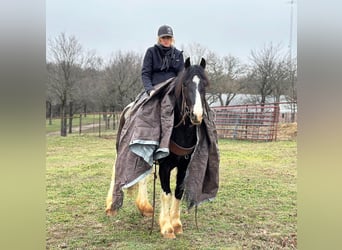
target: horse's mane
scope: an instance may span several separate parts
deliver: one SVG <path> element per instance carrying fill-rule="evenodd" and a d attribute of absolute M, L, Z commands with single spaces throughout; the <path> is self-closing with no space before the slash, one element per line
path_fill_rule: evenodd
<path fill-rule="evenodd" d="M 193 65 L 186 68 L 179 74 L 175 80 L 175 95 L 178 100 L 181 94 L 182 85 L 185 81 L 189 79 L 194 75 L 198 75 L 200 78 L 201 79 L 205 81 L 205 87 L 208 87 L 209 85 L 209 80 L 207 75 L 204 69 L 199 65 Z"/>

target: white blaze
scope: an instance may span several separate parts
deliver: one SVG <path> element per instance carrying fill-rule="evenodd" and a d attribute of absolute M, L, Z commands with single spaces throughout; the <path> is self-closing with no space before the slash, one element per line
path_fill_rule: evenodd
<path fill-rule="evenodd" d="M 193 112 L 194 114 L 200 122 L 202 119 L 203 110 L 202 108 L 201 97 L 198 88 L 200 82 L 200 78 L 196 75 L 192 79 L 195 84 L 196 82 L 196 95 L 194 107 Z"/>

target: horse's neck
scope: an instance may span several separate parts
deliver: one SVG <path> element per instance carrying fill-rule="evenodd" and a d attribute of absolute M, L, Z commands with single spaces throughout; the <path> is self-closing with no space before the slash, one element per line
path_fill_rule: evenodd
<path fill-rule="evenodd" d="M 175 118 L 174 122 L 174 126 L 179 125 L 173 129 L 172 138 L 172 140 L 178 144 L 179 145 L 186 148 L 191 147 L 196 144 L 197 138 L 196 130 L 196 126 L 192 125 L 188 117 L 185 117 L 184 121 L 181 122 L 182 118 L 182 115 L 180 110 L 180 106 L 177 104 L 175 108 L 174 113 Z"/>

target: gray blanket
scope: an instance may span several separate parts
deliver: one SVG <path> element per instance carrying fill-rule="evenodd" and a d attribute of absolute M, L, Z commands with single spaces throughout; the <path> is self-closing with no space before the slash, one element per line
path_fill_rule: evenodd
<path fill-rule="evenodd" d="M 174 77 L 156 86 L 156 94 L 151 97 L 144 93 L 139 96 L 131 109 L 131 113 L 125 122 L 117 139 L 118 140 L 117 156 L 115 164 L 115 183 L 113 191 L 113 198 L 112 209 L 117 211 L 123 204 L 124 193 L 122 189 L 127 188 L 133 185 L 150 173 L 152 169 L 153 161 L 166 157 L 169 153 L 169 144 L 174 122 L 173 112 L 175 103 L 174 88 L 175 84 Z M 185 197 L 188 203 L 189 208 L 202 202 L 208 200 L 214 199 L 218 190 L 219 176 L 219 152 L 217 142 L 217 134 L 215 125 L 213 121 L 213 114 L 206 103 L 206 111 L 201 125 L 197 127 L 197 131 L 198 141 L 189 163 L 185 179 Z"/>

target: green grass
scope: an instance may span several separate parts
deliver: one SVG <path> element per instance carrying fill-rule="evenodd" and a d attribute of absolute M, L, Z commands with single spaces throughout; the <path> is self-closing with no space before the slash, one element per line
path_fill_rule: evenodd
<path fill-rule="evenodd" d="M 67 137 L 47 136 L 46 164 L 47 202 L 47 249 L 58 249 L 66 247 L 68 249 L 292 249 L 296 248 L 296 225 L 297 219 L 296 196 L 296 141 L 284 141 L 263 143 L 223 140 L 219 140 L 220 156 L 220 188 L 216 198 L 213 202 L 201 204 L 198 209 L 198 232 L 195 223 L 194 209 L 188 212 L 183 203 L 182 219 L 184 234 L 173 240 L 163 239 L 159 233 L 158 220 L 160 186 L 157 180 L 156 218 L 153 233 L 149 234 L 151 219 L 142 217 L 133 205 L 135 197 L 125 196 L 124 205 L 116 217 L 107 217 L 104 212 L 105 202 L 115 158 L 115 138 L 109 134 L 101 138 L 89 135 L 71 135 Z M 149 187 L 152 192 L 152 180 Z"/>

